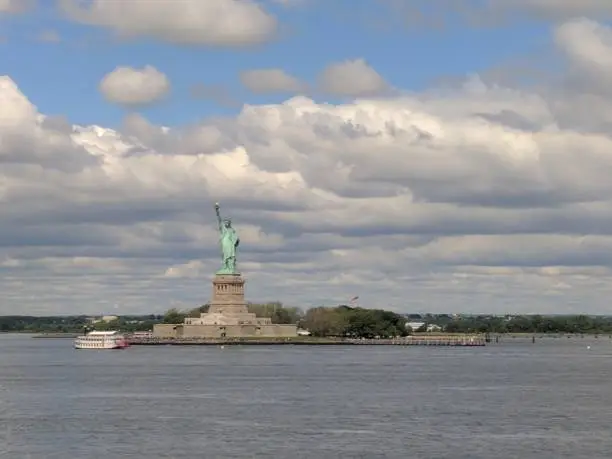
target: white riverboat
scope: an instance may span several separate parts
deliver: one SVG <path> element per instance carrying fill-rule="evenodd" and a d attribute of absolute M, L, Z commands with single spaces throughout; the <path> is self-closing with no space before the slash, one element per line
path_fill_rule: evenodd
<path fill-rule="evenodd" d="M 124 335 L 116 331 L 93 331 L 84 335 L 76 337 L 74 341 L 74 345 L 75 349 L 122 349 L 128 347 L 128 343 Z"/>

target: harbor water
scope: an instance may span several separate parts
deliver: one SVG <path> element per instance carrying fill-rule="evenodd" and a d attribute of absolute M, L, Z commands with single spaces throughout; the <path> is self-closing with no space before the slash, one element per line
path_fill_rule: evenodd
<path fill-rule="evenodd" d="M 609 458 L 612 450 L 609 415 L 612 404 L 612 339 L 577 339 L 510 340 L 484 347 L 357 346 L 139 346 L 117 351 L 76 351 L 66 339 L 35 339 L 21 335 L 0 335 L 0 459 L 49 459 L 118 457 L 125 458 L 255 458 L 294 459 L 307 458 L 516 459 Z"/>

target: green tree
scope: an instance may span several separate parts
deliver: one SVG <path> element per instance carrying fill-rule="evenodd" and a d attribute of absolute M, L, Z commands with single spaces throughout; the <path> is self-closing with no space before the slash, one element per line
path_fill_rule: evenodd
<path fill-rule="evenodd" d="M 209 309 L 210 305 L 210 304 L 207 303 L 197 308 L 191 309 L 187 315 L 187 316 L 191 318 L 199 318 L 202 313 L 207 313 Z"/>
<path fill-rule="evenodd" d="M 338 310 L 334 308 L 319 307 L 308 310 L 302 320 L 300 325 L 311 332 L 312 335 L 317 337 L 334 336 L 345 336 L 348 323 L 348 317 Z"/>
<path fill-rule="evenodd" d="M 187 313 L 180 311 L 176 308 L 172 308 L 165 313 L 163 317 L 162 322 L 168 324 L 182 324 L 187 316 Z"/>
<path fill-rule="evenodd" d="M 279 324 L 295 324 L 300 320 L 303 314 L 299 308 L 293 307 L 285 307 L 281 302 L 271 302 L 267 303 L 249 303 L 247 306 L 250 313 L 255 313 L 257 317 L 271 317 L 272 323 Z"/>
<path fill-rule="evenodd" d="M 315 336 L 345 336 L 357 338 L 367 338 L 404 336 L 408 333 L 405 326 L 405 317 L 390 311 L 351 307 L 343 305 L 335 308 L 318 307 L 307 311 L 301 323 L 303 327 L 307 329 Z"/>

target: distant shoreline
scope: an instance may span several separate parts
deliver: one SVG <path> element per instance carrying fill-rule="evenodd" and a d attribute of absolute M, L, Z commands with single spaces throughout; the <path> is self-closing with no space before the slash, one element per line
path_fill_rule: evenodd
<path fill-rule="evenodd" d="M 39 333 L 34 335 L 32 338 L 45 339 L 66 339 L 75 338 L 83 333 Z"/>
<path fill-rule="evenodd" d="M 549 339 L 591 337 L 606 339 L 612 339 L 612 334 L 606 333 L 560 333 L 556 332 L 546 333 L 488 333 L 493 343 L 496 338 L 500 339 L 540 339 L 544 338 Z M 32 338 L 43 339 L 69 339 L 74 338 L 82 334 L 82 332 L 67 332 L 63 333 L 51 332 L 15 331 L 6 332 L 0 330 L 0 335 L 32 335 Z M 432 333 L 424 332 L 422 333 L 415 333 L 411 335 L 415 338 L 442 339 L 454 337 L 459 338 L 464 338 L 468 336 L 480 336 L 484 337 L 487 333 Z M 314 337 L 308 338 L 304 337 L 307 341 L 315 339 Z M 318 338 L 326 340 L 335 338 Z"/>
<path fill-rule="evenodd" d="M 11 332 L 0 331 L 0 336 L 5 335 L 32 335 L 31 338 L 53 339 L 53 338 L 57 339 L 62 338 L 75 338 L 83 333 L 75 333 L 77 332 L 72 333 L 68 332 L 64 333 L 45 333 L 30 331 L 9 331 Z"/>
<path fill-rule="evenodd" d="M 537 338 L 551 338 L 572 337 L 589 336 L 606 338 L 608 337 L 612 337 L 612 334 L 608 333 L 597 333 L 593 332 L 577 333 L 572 333 L 553 332 L 549 333 L 490 333 L 490 336 L 493 337 L 500 336 L 498 337 L 521 338 L 530 338 L 535 336 Z"/>

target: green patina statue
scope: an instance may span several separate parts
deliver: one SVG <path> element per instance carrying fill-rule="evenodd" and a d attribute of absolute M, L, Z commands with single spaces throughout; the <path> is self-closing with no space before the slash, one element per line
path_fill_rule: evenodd
<path fill-rule="evenodd" d="M 236 231 L 232 226 L 231 218 L 226 218 L 222 219 L 220 212 L 220 207 L 219 203 L 215 203 L 215 208 L 220 236 L 220 243 L 222 254 L 222 268 L 215 274 L 239 274 L 236 268 L 237 258 L 237 250 L 240 240 Z"/>

